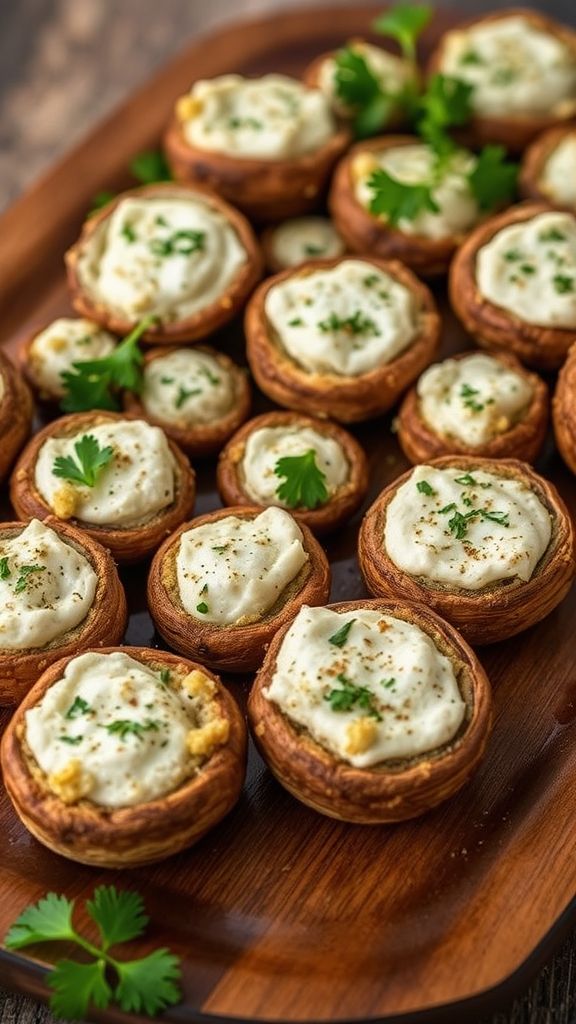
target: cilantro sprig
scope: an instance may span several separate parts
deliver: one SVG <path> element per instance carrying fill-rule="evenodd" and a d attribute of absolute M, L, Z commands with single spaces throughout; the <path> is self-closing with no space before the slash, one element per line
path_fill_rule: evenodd
<path fill-rule="evenodd" d="M 74 445 L 74 450 L 78 461 L 72 456 L 59 456 L 55 459 L 52 471 L 53 475 L 87 487 L 93 487 L 104 469 L 110 462 L 115 454 L 112 447 L 108 446 L 100 448 L 97 439 L 92 435 L 88 434 L 82 436 Z"/>
<path fill-rule="evenodd" d="M 279 459 L 276 464 L 274 470 L 275 475 L 285 480 L 277 487 L 276 494 L 278 498 L 291 508 L 303 507 L 312 510 L 325 502 L 328 497 L 325 474 L 317 466 L 315 449 L 311 449 L 299 456 L 286 456 Z"/>
<path fill-rule="evenodd" d="M 94 943 L 78 932 L 73 922 L 76 901 L 51 892 L 22 912 L 9 930 L 4 941 L 8 949 L 17 950 L 33 944 L 48 942 L 71 942 L 91 958 L 82 962 L 70 959 L 59 959 L 48 977 L 48 984 L 52 991 L 50 1006 L 56 1017 L 67 1020 L 85 1019 L 90 1006 L 105 1010 L 113 1002 L 125 1012 L 143 1013 L 151 1017 L 181 1000 L 179 958 L 165 948 L 157 949 L 145 957 L 131 960 L 119 959 L 110 952 L 114 946 L 141 936 L 149 922 L 141 895 L 132 891 L 119 892 L 113 885 L 96 887 L 92 899 L 86 901 L 86 912 L 99 929 L 99 944 Z"/>
<path fill-rule="evenodd" d="M 158 151 L 146 151 L 136 155 L 130 162 L 129 167 L 131 173 L 138 183 L 143 185 L 172 180 L 172 176 L 166 160 L 162 152 Z M 115 192 L 108 190 L 102 190 L 92 198 L 89 214 L 95 213 L 117 197 Z"/>
<path fill-rule="evenodd" d="M 375 706 L 375 696 L 369 688 L 361 686 L 357 686 L 342 673 L 337 676 L 337 681 L 341 684 L 339 688 L 333 688 L 329 693 L 325 695 L 324 700 L 329 703 L 332 711 L 337 712 L 346 712 L 358 708 L 366 711 L 368 715 L 378 721 L 382 721 L 382 716 Z"/>
<path fill-rule="evenodd" d="M 414 61 L 416 56 L 416 44 L 421 34 L 430 21 L 432 14 L 432 9 L 430 5 L 417 5 L 399 4 L 378 17 L 373 24 L 373 29 L 380 34 L 396 40 L 400 47 L 403 55 L 406 59 Z"/>
<path fill-rule="evenodd" d="M 156 316 L 151 315 L 144 318 L 108 356 L 96 360 L 80 361 L 72 363 L 73 369 L 62 373 L 61 377 L 65 390 L 64 396 L 60 403 L 61 409 L 66 412 L 76 412 L 102 409 L 116 411 L 121 407 L 116 394 L 121 389 L 127 389 L 139 394 L 142 389 L 142 369 L 143 355 L 137 344 L 140 338 L 156 320 Z"/>

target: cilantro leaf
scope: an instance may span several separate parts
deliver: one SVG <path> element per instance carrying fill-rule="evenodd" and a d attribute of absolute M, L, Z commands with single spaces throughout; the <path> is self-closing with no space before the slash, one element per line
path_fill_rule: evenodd
<path fill-rule="evenodd" d="M 320 470 L 316 462 L 316 452 L 311 449 L 300 456 L 287 456 L 279 459 L 276 464 L 274 470 L 276 476 L 285 478 L 275 491 L 278 498 L 291 508 L 301 507 L 310 509 L 314 509 L 325 502 L 328 497 L 325 474 Z"/>
<path fill-rule="evenodd" d="M 519 169 L 517 164 L 506 159 L 506 151 L 503 146 L 493 145 L 487 145 L 481 151 L 475 166 L 468 176 L 469 184 L 481 210 L 488 210 L 500 205 L 506 205 L 514 196 Z"/>
<path fill-rule="evenodd" d="M 351 46 L 347 46 L 336 53 L 335 89 L 338 98 L 355 112 L 354 126 L 356 137 L 363 138 L 376 134 L 386 126 L 395 103 L 395 98 L 384 91 L 379 80 L 370 68 L 364 56 Z"/>
<path fill-rule="evenodd" d="M 369 716 L 380 722 L 382 717 L 374 704 L 375 697 L 369 688 L 356 685 L 344 675 L 340 674 L 336 679 L 341 685 L 341 689 L 333 688 L 324 698 L 330 705 L 332 711 L 343 712 L 353 710 L 356 706 L 367 711 Z"/>
<path fill-rule="evenodd" d="M 432 186 L 423 184 L 417 185 L 405 184 L 393 178 L 384 169 L 377 169 L 371 175 L 367 183 L 373 194 L 369 208 L 372 213 L 386 217 L 390 224 L 396 225 L 402 220 L 414 220 L 421 212 L 428 210 L 435 213 L 439 211 L 439 207 L 432 195 Z"/>
<path fill-rule="evenodd" d="M 140 184 L 149 184 L 172 180 L 171 172 L 163 153 L 158 150 L 156 151 L 147 151 L 136 155 L 130 162 L 130 171 Z"/>
<path fill-rule="evenodd" d="M 56 1016 L 62 1019 L 79 1021 L 85 1018 L 90 1003 L 100 1009 L 106 1009 L 113 994 L 105 976 L 105 960 L 97 960 L 91 963 L 80 963 L 69 960 L 60 960 L 48 978 L 48 985 L 53 991 L 49 1006 Z"/>
<path fill-rule="evenodd" d="M 11 577 L 11 571 L 8 564 L 8 557 L 6 556 L 1 558 L 0 559 L 0 580 L 5 580 Z"/>
<path fill-rule="evenodd" d="M 413 60 L 416 52 L 416 43 L 420 35 L 431 19 L 433 9 L 428 5 L 415 5 L 399 4 L 377 18 L 373 23 L 373 29 L 380 34 L 395 39 L 399 44 L 405 58 Z"/>
<path fill-rule="evenodd" d="M 109 190 L 102 190 L 93 196 L 88 216 L 91 216 L 105 206 L 115 198 L 115 193 Z"/>
<path fill-rule="evenodd" d="M 83 435 L 73 446 L 78 459 L 78 464 L 72 456 L 59 456 L 55 459 L 52 471 L 54 476 L 72 481 L 89 487 L 93 487 L 101 473 L 115 455 L 112 447 L 108 446 L 100 448 L 97 439 L 92 435 Z"/>
<path fill-rule="evenodd" d="M 177 1003 L 181 997 L 178 984 L 180 977 L 179 959 L 166 949 L 162 948 L 141 959 L 116 964 L 120 981 L 113 995 L 125 1012 L 144 1012 L 153 1017 L 168 1006 Z"/>
<path fill-rule="evenodd" d="M 25 909 L 13 924 L 4 939 L 4 943 L 8 949 L 18 949 L 34 943 L 58 940 L 70 940 L 74 938 L 75 934 L 72 922 L 72 916 L 74 908 L 74 902 L 54 893 L 49 893 L 35 904 Z"/>
<path fill-rule="evenodd" d="M 107 950 L 110 946 L 135 938 L 143 933 L 149 920 L 144 910 L 144 904 L 141 896 L 137 892 L 131 891 L 118 892 L 115 886 L 100 885 L 95 889 L 92 900 L 87 901 L 87 910 L 90 916 L 98 925 L 102 940 L 102 949 Z"/>
<path fill-rule="evenodd" d="M 422 480 L 417 482 L 417 490 L 422 493 L 428 496 L 432 496 L 436 493 L 427 480 Z"/>
<path fill-rule="evenodd" d="M 95 409 L 117 410 L 120 406 L 114 391 L 124 388 L 140 393 L 142 386 L 142 369 L 143 355 L 137 344 L 143 333 L 154 323 L 156 318 L 151 315 L 142 320 L 108 356 L 95 360 L 73 362 L 73 371 L 64 371 L 61 375 L 65 390 L 65 394 L 60 404 L 61 409 L 66 412 L 89 411 Z"/>
<path fill-rule="evenodd" d="M 357 114 L 354 121 L 354 129 L 356 137 L 360 139 L 375 135 L 384 129 L 390 121 L 391 112 L 397 105 L 394 97 L 381 92 L 379 96 L 375 97 L 364 106 Z"/>
<path fill-rule="evenodd" d="M 416 115 L 416 129 L 423 138 L 440 157 L 447 157 L 456 147 L 447 130 L 450 128 L 464 125 L 470 120 L 472 113 L 471 97 L 473 92 L 473 86 L 459 79 L 436 73 L 430 80 L 426 90 L 420 98 Z"/>
<path fill-rule="evenodd" d="M 18 570 L 19 574 L 14 589 L 14 593 L 18 594 L 25 590 L 32 574 L 45 571 L 47 567 L 36 564 L 20 566 Z"/>
<path fill-rule="evenodd" d="M 340 648 L 344 645 L 348 637 L 348 635 L 356 619 L 354 618 L 344 624 L 338 631 L 328 638 L 329 643 Z"/>

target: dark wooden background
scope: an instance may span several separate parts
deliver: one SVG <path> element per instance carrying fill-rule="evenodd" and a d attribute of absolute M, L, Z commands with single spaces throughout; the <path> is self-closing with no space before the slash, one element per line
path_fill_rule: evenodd
<path fill-rule="evenodd" d="M 8 203 L 125 95 L 196 34 L 227 20 L 285 6 L 306 6 L 299 0 L 120 0 L 0 0 L 0 208 Z M 475 1021 L 467 1015 L 461 1024 L 576 1024 L 576 931 L 522 997 L 489 1020 Z M 4 1024 L 51 1024 L 52 1018 L 46 1009 L 27 999 L 0 991 L 0 1021 Z M 574 21 L 576 17 L 576 0 L 546 0 L 538 5 L 548 13 Z M 502 0 L 487 2 L 454 1 L 449 5 L 466 13 L 510 6 Z"/>

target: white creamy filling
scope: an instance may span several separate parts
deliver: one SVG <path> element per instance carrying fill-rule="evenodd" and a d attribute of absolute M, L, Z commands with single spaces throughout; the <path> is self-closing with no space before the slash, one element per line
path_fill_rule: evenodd
<path fill-rule="evenodd" d="M 411 290 L 383 271 L 367 262 L 349 259 L 330 269 L 313 271 L 307 274 L 296 274 L 270 288 L 265 299 L 265 312 L 282 345 L 292 359 L 307 371 L 348 376 L 360 376 L 388 363 L 408 347 L 418 333 L 418 312 L 416 300 Z"/>
<path fill-rule="evenodd" d="M 289 514 L 278 508 L 268 508 L 253 519 L 245 519 L 230 515 L 217 521 L 191 528 L 181 536 L 176 559 L 177 580 L 180 599 L 186 612 L 192 616 L 203 621 L 222 625 L 243 624 L 260 620 L 277 601 L 308 560 L 299 527 Z"/>
<path fill-rule="evenodd" d="M 64 393 L 62 374 L 73 369 L 73 363 L 77 362 L 101 359 L 109 355 L 117 345 L 116 338 L 93 322 L 86 319 L 58 318 L 34 338 L 30 346 L 28 358 L 33 368 L 38 385 L 50 395 L 61 397 Z"/>
<path fill-rule="evenodd" d="M 35 469 L 35 484 L 41 496 L 58 515 L 62 506 L 70 501 L 71 515 L 87 523 L 102 526 L 130 527 L 143 524 L 172 504 L 175 494 L 175 466 L 165 435 L 160 429 L 140 420 L 118 420 L 91 426 L 71 437 L 53 437 L 44 442 L 39 452 Z M 79 467 L 79 456 L 74 446 L 86 435 L 95 438 L 100 449 L 111 447 L 114 455 L 98 475 L 92 487 L 60 477 L 54 473 L 56 459 L 60 457 L 72 458 Z"/>
<path fill-rule="evenodd" d="M 552 151 L 545 164 L 538 186 L 553 202 L 565 205 L 576 206 L 576 131 L 566 135 Z"/>
<path fill-rule="evenodd" d="M 551 516 L 536 494 L 519 480 L 477 470 L 468 473 L 455 469 L 438 469 L 423 465 L 416 467 L 407 481 L 398 489 L 387 510 L 383 542 L 388 555 L 397 567 L 407 573 L 450 586 L 475 591 L 494 583 L 509 579 L 529 580 L 550 542 L 552 531 Z"/>
<path fill-rule="evenodd" d="M 421 210 L 413 219 L 401 218 L 395 227 L 406 234 L 423 236 L 432 239 L 439 239 L 464 233 L 474 226 L 480 218 L 480 210 L 469 185 L 468 176 L 476 165 L 476 157 L 462 150 L 456 151 L 453 156 L 438 169 L 437 156 L 425 143 L 390 147 L 374 152 L 362 152 L 355 157 L 352 166 L 355 196 L 359 204 L 369 211 L 375 193 L 368 183 L 375 171 L 383 170 L 395 181 L 408 185 L 424 185 L 431 188 L 431 198 L 438 208 L 436 212 L 428 209 Z"/>
<path fill-rule="evenodd" d="M 145 410 L 152 416 L 162 421 L 185 428 L 214 423 L 223 418 L 233 407 L 235 400 L 234 380 L 228 369 L 220 364 L 214 356 L 190 347 L 154 359 L 145 365 L 143 389 L 140 397 Z"/>
<path fill-rule="evenodd" d="M 164 198 L 130 196 L 123 199 L 109 216 L 100 223 L 80 254 L 77 268 L 81 284 L 94 298 L 119 315 L 135 321 L 152 314 L 167 322 L 184 320 L 200 312 L 222 298 L 247 260 L 247 253 L 231 222 L 198 194 L 189 197 L 183 194 Z"/>
<path fill-rule="evenodd" d="M 348 46 L 353 52 L 364 60 L 368 69 L 378 81 L 383 92 L 388 95 L 395 96 L 400 95 L 408 83 L 414 80 L 414 73 L 412 63 L 399 57 L 381 48 L 362 41 L 355 41 Z M 351 107 L 342 101 L 339 95 L 336 81 L 337 65 L 335 58 L 329 56 L 321 65 L 319 69 L 318 86 L 331 102 L 335 110 L 340 114 L 351 114 Z"/>
<path fill-rule="evenodd" d="M 336 124 L 328 102 L 320 90 L 308 88 L 302 83 L 285 75 L 271 74 L 253 79 L 246 79 L 239 75 L 232 74 L 195 82 L 189 95 L 182 98 L 177 105 L 177 112 L 185 139 L 191 146 L 240 158 L 281 159 L 298 157 L 321 148 L 336 131 Z"/>
<path fill-rule="evenodd" d="M 86 618 L 94 600 L 98 579 L 87 558 L 59 537 L 57 533 L 34 518 L 18 536 L 0 540 L 0 649 L 19 650 L 43 647 L 77 626 Z"/>
<path fill-rule="evenodd" d="M 333 439 L 309 427 L 293 426 L 264 427 L 249 434 L 240 468 L 243 478 L 244 492 L 257 504 L 287 506 L 278 496 L 278 491 L 285 479 L 274 472 L 280 458 L 301 456 L 312 450 L 315 454 L 316 465 L 325 478 L 324 483 L 328 493 L 327 502 L 350 477 L 350 466 L 340 445 Z"/>
<path fill-rule="evenodd" d="M 471 447 L 483 445 L 511 428 L 522 419 L 533 398 L 533 388 L 526 378 L 490 356 L 478 353 L 459 359 L 448 359 L 427 369 L 418 380 L 417 387 L 420 414 L 435 434 L 455 439 Z"/>
<path fill-rule="evenodd" d="M 195 722 L 195 704 L 181 687 L 172 688 L 163 682 L 160 673 L 138 662 L 122 651 L 109 654 L 86 653 L 69 662 L 61 679 L 50 687 L 40 702 L 26 712 L 26 739 L 35 760 L 49 779 L 77 786 L 78 794 L 101 806 L 113 808 L 136 805 L 156 799 L 172 791 L 192 773 L 193 767 L 187 745 L 187 737 Z"/>
<path fill-rule="evenodd" d="M 304 605 L 282 642 L 269 688 L 263 692 L 293 721 L 307 729 L 314 739 L 337 757 L 359 768 L 368 768 L 387 760 L 412 758 L 443 746 L 452 740 L 463 722 L 466 710 L 450 660 L 438 650 L 432 640 L 418 626 L 376 611 L 364 609 L 338 613 L 327 608 L 311 608 Z"/>
<path fill-rule="evenodd" d="M 272 250 L 275 261 L 283 269 L 299 265 L 311 259 L 324 258 L 334 258 L 343 254 L 346 246 L 328 217 L 311 216 L 285 220 L 274 229 L 272 240 Z"/>
<path fill-rule="evenodd" d="M 575 329 L 576 325 L 576 218 L 569 213 L 550 212 L 507 226 L 495 234 L 490 241 L 478 251 L 476 262 L 476 279 L 479 290 L 486 299 L 526 322 L 545 327 Z"/>
<path fill-rule="evenodd" d="M 576 105 L 576 60 L 573 53 L 563 41 L 533 25 L 523 15 L 512 15 L 491 22 L 481 23 L 471 28 L 449 32 L 444 38 L 440 72 L 469 82 L 474 88 L 471 99 L 477 113 L 498 116 L 509 115 L 561 113 L 564 108 L 573 109 Z"/>

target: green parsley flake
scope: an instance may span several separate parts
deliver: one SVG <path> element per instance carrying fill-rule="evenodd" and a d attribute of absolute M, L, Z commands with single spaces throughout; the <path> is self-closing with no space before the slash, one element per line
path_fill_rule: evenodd
<path fill-rule="evenodd" d="M 574 293 L 574 279 L 565 275 L 554 275 L 553 282 L 555 289 L 558 294 Z"/>
<path fill-rule="evenodd" d="M 333 645 L 339 648 L 343 647 L 347 639 L 353 624 L 357 620 L 354 618 L 345 623 L 336 633 L 329 637 L 328 642 Z"/>
<path fill-rule="evenodd" d="M 378 721 L 382 721 L 382 717 L 375 706 L 375 696 L 368 688 L 354 685 L 343 673 L 337 676 L 337 681 L 342 684 L 340 689 L 333 688 L 324 698 L 330 705 L 332 712 L 347 712 L 357 707 L 368 712 L 368 715 Z"/>
<path fill-rule="evenodd" d="M 46 570 L 46 567 L 36 564 L 31 565 L 23 565 L 18 568 L 19 575 L 16 581 L 14 592 L 17 594 L 25 590 L 30 580 L 32 575 Z"/>
<path fill-rule="evenodd" d="M 371 334 L 376 336 L 380 336 L 380 332 L 375 323 L 371 318 L 367 317 L 358 309 L 349 317 L 342 318 L 333 312 L 323 321 L 319 321 L 317 325 L 318 329 L 325 333 L 332 332 L 344 332 L 351 335 L 355 335 Z"/>
<path fill-rule="evenodd" d="M 80 696 L 76 696 L 72 704 L 68 709 L 64 717 L 67 719 L 73 719 L 81 715 L 88 714 L 91 710 L 90 705 L 82 698 Z"/>
<path fill-rule="evenodd" d="M 3 556 L 0 560 L 0 580 L 5 580 L 10 578 L 11 574 L 8 564 L 8 558 Z"/>
<path fill-rule="evenodd" d="M 422 493 L 428 496 L 432 496 L 436 493 L 429 483 L 425 480 L 417 482 L 417 490 Z"/>

